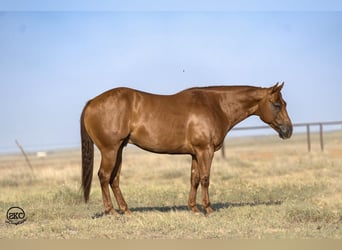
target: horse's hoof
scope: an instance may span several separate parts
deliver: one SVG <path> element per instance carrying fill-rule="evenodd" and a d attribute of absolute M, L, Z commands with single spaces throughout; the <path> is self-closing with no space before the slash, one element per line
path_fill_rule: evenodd
<path fill-rule="evenodd" d="M 133 213 L 130 209 L 126 209 L 126 210 L 122 212 L 126 215 L 133 215 Z"/>
<path fill-rule="evenodd" d="M 110 210 L 104 212 L 105 215 L 115 215 L 118 213 L 113 209 L 115 208 L 111 208 Z"/>
<path fill-rule="evenodd" d="M 197 208 L 199 207 L 195 206 L 194 207 L 190 207 L 191 212 L 196 215 L 198 215 L 202 212 Z"/>
<path fill-rule="evenodd" d="M 205 209 L 206 213 L 206 214 L 204 215 L 209 216 L 214 213 L 214 210 L 210 207 L 208 207 Z"/>

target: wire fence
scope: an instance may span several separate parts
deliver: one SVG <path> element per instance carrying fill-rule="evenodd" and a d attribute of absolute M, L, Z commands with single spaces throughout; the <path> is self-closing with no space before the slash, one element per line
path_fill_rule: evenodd
<path fill-rule="evenodd" d="M 319 132 L 319 139 L 320 149 L 323 153 L 324 149 L 324 136 L 325 128 L 331 126 L 329 127 L 336 126 L 341 126 L 339 129 L 342 129 L 342 125 L 342 121 L 330 121 L 328 122 L 318 122 L 296 123 L 292 126 L 299 129 L 294 129 L 294 134 L 302 133 L 306 134 L 307 147 L 307 151 L 310 152 L 312 143 L 312 135 L 311 137 L 312 132 Z M 42 145 L 38 146 L 23 145 L 24 149 L 29 152 L 50 151 L 58 150 L 71 149 L 75 149 L 80 147 L 80 142 L 64 144 L 55 145 L 57 144 L 51 145 Z M 249 132 L 248 136 L 253 136 L 258 134 L 253 131 L 260 130 L 272 130 L 267 124 L 262 126 L 256 126 L 236 127 L 232 129 L 232 131 L 243 132 L 242 136 L 247 136 L 243 131 L 252 131 L 251 135 Z M 0 154 L 12 153 L 16 152 L 19 153 L 21 149 L 14 147 L 8 148 L 0 148 Z M 224 144 L 221 151 L 222 156 L 225 157 L 225 149 Z"/>
<path fill-rule="evenodd" d="M 0 168 L 5 167 L 13 169 L 16 166 L 23 166 L 27 165 L 31 170 L 33 176 L 35 173 L 35 169 L 49 165 L 57 169 L 67 166 L 75 166 L 79 167 L 81 163 L 81 156 L 80 143 L 60 145 L 53 145 L 52 148 L 47 149 L 42 147 L 37 150 L 33 150 L 29 146 L 24 147 L 16 140 L 17 147 L 15 153 L 12 152 L 8 154 L 0 153 Z M 324 145 L 326 139 L 326 152 L 329 154 L 341 156 L 342 150 L 341 139 L 336 137 L 340 135 L 340 132 L 334 133 L 337 131 L 342 130 L 342 121 L 335 121 L 333 122 L 322 122 L 300 123 L 293 124 L 294 128 L 293 135 L 297 137 L 288 144 L 291 148 L 300 145 L 302 148 L 307 142 L 307 151 L 311 152 L 311 143 L 319 141 L 320 149 L 323 152 L 325 148 Z M 234 144 L 243 146 L 248 145 L 252 142 L 256 145 L 264 140 L 270 141 L 268 136 L 264 137 L 265 133 L 259 133 L 255 130 L 268 130 L 273 132 L 269 126 L 248 126 L 233 128 L 230 138 L 234 138 L 239 131 L 243 132 L 241 137 L 245 137 L 247 141 L 244 139 L 236 144 Z M 100 165 L 100 159 L 99 154 L 95 154 L 95 165 Z M 225 148 L 223 147 L 220 153 L 222 158 L 227 159 L 225 152 Z M 260 138 L 253 138 L 253 141 L 249 140 L 247 137 L 253 136 L 264 135 Z M 250 130 L 252 134 L 245 135 L 247 134 L 243 131 L 247 131 Z M 300 153 L 306 150 L 304 149 L 299 149 Z M 233 145 L 228 143 L 223 145 Z M 316 146 L 313 151 L 318 149 Z M 336 152 L 336 144 L 338 148 Z"/>
<path fill-rule="evenodd" d="M 301 123 L 297 123 L 293 124 L 293 127 L 304 127 L 306 130 L 306 134 L 307 148 L 308 152 L 311 152 L 311 146 L 312 142 L 311 137 L 311 128 L 314 127 L 318 127 L 319 129 L 319 136 L 320 148 L 323 153 L 324 149 L 324 127 L 329 126 L 337 126 L 341 125 L 342 127 L 342 121 L 330 121 L 328 122 L 315 122 Z M 240 127 L 236 127 L 231 130 L 233 131 L 239 131 L 254 130 L 267 129 L 271 129 L 269 126 L 265 125 L 261 126 L 256 126 Z M 224 143 L 221 151 L 222 157 L 225 157 L 225 150 Z M 295 134 L 295 129 L 294 132 Z"/>

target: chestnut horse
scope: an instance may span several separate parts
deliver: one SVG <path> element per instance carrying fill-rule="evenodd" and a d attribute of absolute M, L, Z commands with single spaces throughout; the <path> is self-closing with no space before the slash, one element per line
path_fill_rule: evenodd
<path fill-rule="evenodd" d="M 194 212 L 199 212 L 196 203 L 197 188 L 201 183 L 202 203 L 205 213 L 209 214 L 213 212 L 208 193 L 211 164 L 215 152 L 222 147 L 226 134 L 239 122 L 252 115 L 257 115 L 267 124 L 277 131 L 280 137 L 284 139 L 291 137 L 292 131 L 292 124 L 286 109 L 286 104 L 280 92 L 284 84 L 276 84 L 272 87 L 266 88 L 247 86 L 221 86 L 190 88 L 173 95 L 157 95 L 126 88 L 116 88 L 103 93 L 88 102 L 84 108 L 81 117 L 82 163 L 82 185 L 85 202 L 89 200 L 93 171 L 94 143 L 101 152 L 101 163 L 98 175 L 101 185 L 105 214 L 115 214 L 109 191 L 110 185 L 120 209 L 123 213 L 130 213 L 119 186 L 123 147 L 128 143 L 134 144 L 141 148 L 151 152 L 167 154 L 188 154 L 192 156 L 191 175 L 191 187 L 187 206 Z"/>

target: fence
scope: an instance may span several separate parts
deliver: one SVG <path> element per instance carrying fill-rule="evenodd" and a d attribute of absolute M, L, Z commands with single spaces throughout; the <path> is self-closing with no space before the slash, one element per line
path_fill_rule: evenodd
<path fill-rule="evenodd" d="M 311 140 L 310 127 L 315 126 L 319 126 L 320 148 L 323 153 L 324 149 L 324 145 L 323 130 L 323 126 L 342 125 L 342 121 L 333 121 L 331 122 L 319 122 L 303 123 L 299 123 L 293 124 L 293 127 L 306 127 L 307 147 L 309 153 L 311 150 Z M 250 130 L 265 129 L 269 129 L 270 127 L 265 125 L 263 126 L 256 126 L 242 127 L 238 127 L 231 129 L 234 131 Z M 221 151 L 222 157 L 225 157 L 225 152 L 224 143 Z"/>
<path fill-rule="evenodd" d="M 323 131 L 324 126 L 332 126 L 341 125 L 342 127 L 342 121 L 333 121 L 329 122 L 321 122 L 301 123 L 297 123 L 293 124 L 293 127 L 302 127 L 306 128 L 307 148 L 308 152 L 312 151 L 311 150 L 311 130 L 310 128 L 314 126 L 319 128 L 320 148 L 323 153 L 324 149 L 324 129 Z M 269 126 L 265 125 L 261 126 L 257 126 L 237 127 L 233 128 L 232 131 L 255 130 L 264 129 L 271 129 Z M 49 150 L 46 148 L 54 149 L 75 148 L 79 148 L 80 147 L 78 143 L 73 143 L 75 144 L 53 145 L 45 146 L 46 150 Z M 28 147 L 29 151 L 35 151 L 40 150 L 45 147 L 40 147 L 34 146 L 36 147 Z M 222 156 L 225 157 L 225 152 L 224 143 L 221 152 Z M 17 149 L 15 148 L 5 148 L 5 150 L 10 152 L 10 150 L 14 151 Z M 1 152 L 1 148 L 0 147 L 0 153 L 3 153 Z"/>

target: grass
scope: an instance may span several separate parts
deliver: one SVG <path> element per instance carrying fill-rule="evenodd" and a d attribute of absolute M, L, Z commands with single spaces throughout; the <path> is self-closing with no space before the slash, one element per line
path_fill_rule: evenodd
<path fill-rule="evenodd" d="M 94 178 L 89 204 L 84 204 L 80 190 L 80 151 L 76 150 L 49 152 L 46 158 L 36 158 L 34 154 L 29 155 L 34 171 L 30 171 L 21 155 L 0 155 L 0 214 L 4 217 L 0 223 L 0 239 L 7 239 L 97 239 L 101 238 L 120 239 L 237 239 L 319 238 L 342 239 L 342 132 L 331 132 L 325 134 L 325 153 L 320 153 L 318 145 L 313 144 L 311 153 L 306 152 L 305 136 L 297 135 L 287 141 L 282 141 L 274 136 L 247 138 L 227 138 L 225 160 L 218 151 L 212 166 L 210 193 L 212 205 L 216 211 L 212 216 L 196 215 L 189 212 L 186 206 L 188 197 L 191 160 L 189 156 L 173 156 L 153 154 L 129 146 L 124 150 L 123 168 L 121 178 L 121 188 L 129 206 L 134 213 L 130 216 L 122 215 L 94 218 L 95 214 L 103 211 L 100 187 L 96 174 L 100 159 L 97 151 L 95 158 Z M 27 219 L 25 223 L 16 226 L 5 223 L 7 210 L 12 206 L 20 206 L 25 210 Z M 197 202 L 200 203 L 200 189 Z"/>

